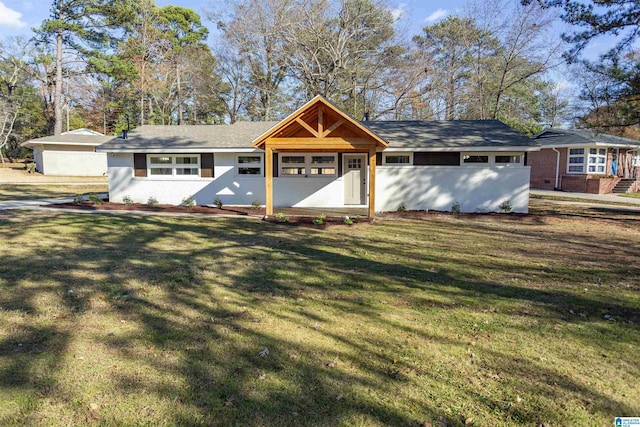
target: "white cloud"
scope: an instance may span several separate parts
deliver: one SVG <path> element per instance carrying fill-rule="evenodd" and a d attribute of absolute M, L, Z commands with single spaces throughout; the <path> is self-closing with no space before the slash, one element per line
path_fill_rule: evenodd
<path fill-rule="evenodd" d="M 425 17 L 425 22 L 431 23 L 436 21 L 444 17 L 450 13 L 446 10 L 440 8 L 434 12 L 426 18 Z"/>
<path fill-rule="evenodd" d="M 397 21 L 406 15 L 406 11 L 407 5 L 406 3 L 401 3 L 396 7 L 392 9 L 390 9 L 390 12 L 394 21 Z"/>
<path fill-rule="evenodd" d="M 0 0 L 0 27 L 6 27 L 16 29 L 27 27 L 27 23 L 21 20 L 22 14 L 4 5 L 4 3 Z"/>

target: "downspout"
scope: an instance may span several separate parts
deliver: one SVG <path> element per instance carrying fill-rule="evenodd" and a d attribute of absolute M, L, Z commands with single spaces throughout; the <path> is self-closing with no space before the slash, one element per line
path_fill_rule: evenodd
<path fill-rule="evenodd" d="M 555 147 L 551 149 L 557 153 L 556 169 L 555 174 L 555 183 L 554 190 L 560 190 L 559 185 L 559 179 L 560 159 L 560 153 Z"/>

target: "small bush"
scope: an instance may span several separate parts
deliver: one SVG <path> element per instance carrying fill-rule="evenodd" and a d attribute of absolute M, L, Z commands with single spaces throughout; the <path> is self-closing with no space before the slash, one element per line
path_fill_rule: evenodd
<path fill-rule="evenodd" d="M 94 193 L 90 193 L 88 197 L 89 200 L 92 204 L 97 205 L 101 205 L 103 202 L 101 198 L 95 194 Z"/>
<path fill-rule="evenodd" d="M 133 200 L 130 196 L 126 195 L 122 198 L 122 203 L 126 205 L 131 205 L 133 204 Z"/>
<path fill-rule="evenodd" d="M 154 196 L 150 196 L 148 200 L 147 201 L 147 205 L 150 206 L 154 206 L 158 205 L 158 200 Z"/>
<path fill-rule="evenodd" d="M 499 206 L 500 210 L 504 213 L 508 213 L 512 211 L 512 206 L 509 200 L 508 200 L 506 201 L 505 201 Z"/>
<path fill-rule="evenodd" d="M 277 213 L 274 215 L 278 222 L 285 223 L 289 221 L 289 218 L 282 213 L 280 212 L 281 213 Z"/>
<path fill-rule="evenodd" d="M 398 212 L 406 212 L 407 210 L 406 205 L 403 203 L 402 203 L 398 206 L 397 211 Z"/>
<path fill-rule="evenodd" d="M 459 202 L 455 202 L 451 207 L 451 213 L 455 213 L 456 214 L 461 212 L 461 206 Z"/>
<path fill-rule="evenodd" d="M 262 207 L 262 203 L 260 201 L 256 200 L 254 200 L 251 204 L 251 209 L 254 210 L 258 210 Z"/>
<path fill-rule="evenodd" d="M 73 204 L 74 204 L 78 205 L 82 203 L 84 199 L 84 195 L 80 194 L 78 195 L 76 195 L 73 200 Z"/>
<path fill-rule="evenodd" d="M 327 217 L 323 214 L 321 214 L 317 216 L 316 219 L 313 220 L 313 223 L 316 225 L 323 225 L 326 218 Z"/>
<path fill-rule="evenodd" d="M 37 163 L 33 162 L 26 165 L 27 172 L 31 174 L 36 172 L 36 164 Z"/>
<path fill-rule="evenodd" d="M 219 209 L 222 209 L 223 205 L 223 203 L 219 197 L 216 197 L 214 201 L 214 205 Z"/>
<path fill-rule="evenodd" d="M 348 225 L 352 225 L 353 224 L 353 220 L 348 216 L 344 216 L 343 218 L 343 222 Z"/>
<path fill-rule="evenodd" d="M 182 205 L 187 207 L 189 208 L 193 208 L 195 205 L 196 204 L 194 199 L 191 197 L 186 197 L 185 199 L 184 197 L 181 203 Z"/>

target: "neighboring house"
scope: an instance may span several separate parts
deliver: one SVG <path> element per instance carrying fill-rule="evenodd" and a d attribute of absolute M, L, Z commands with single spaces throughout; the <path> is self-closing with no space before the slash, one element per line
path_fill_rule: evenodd
<path fill-rule="evenodd" d="M 281 122 L 242 122 L 229 125 L 175 126 L 143 126 L 130 133 L 127 139 L 114 139 L 98 147 L 98 152 L 108 153 L 110 199 L 118 203 L 126 196 L 143 203 L 153 196 L 161 203 L 179 204 L 184 198 L 193 197 L 198 204 L 212 204 L 217 197 L 226 205 L 248 205 L 255 201 L 266 205 L 267 214 L 272 214 L 275 207 L 312 207 L 316 208 L 367 207 L 371 217 L 377 211 L 394 211 L 402 204 L 408 209 L 450 210 L 457 202 L 462 212 L 493 212 L 507 201 L 515 212 L 527 212 L 529 196 L 529 167 L 524 165 L 525 152 L 539 150 L 533 141 L 498 121 L 458 121 L 418 122 L 356 121 L 323 98 L 316 97 Z"/>
<path fill-rule="evenodd" d="M 528 154 L 526 164 L 531 167 L 531 188 L 553 189 L 601 194 L 615 192 L 640 191 L 640 141 L 603 134 L 594 134 L 588 131 L 548 129 L 533 137 L 534 141 L 542 146 L 540 151 Z"/>
<path fill-rule="evenodd" d="M 60 134 L 56 136 L 50 136 L 28 140 L 20 145 L 33 149 L 33 157 L 36 164 L 36 170 L 46 175 L 87 176 L 105 176 L 108 168 L 106 154 L 96 152 L 97 146 L 114 138 L 88 129 L 83 128 Z"/>

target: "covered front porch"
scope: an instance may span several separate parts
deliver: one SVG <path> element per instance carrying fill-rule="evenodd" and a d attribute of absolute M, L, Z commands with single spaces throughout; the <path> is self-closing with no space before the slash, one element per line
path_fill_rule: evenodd
<path fill-rule="evenodd" d="M 373 218 L 375 211 L 376 153 L 386 148 L 387 143 L 357 121 L 345 114 L 322 97 L 317 96 L 257 139 L 253 141 L 253 146 L 265 151 L 265 202 L 267 215 L 273 215 L 275 205 L 294 207 L 304 204 L 304 209 L 317 207 L 323 209 L 346 209 L 366 207 L 366 215 Z"/>

